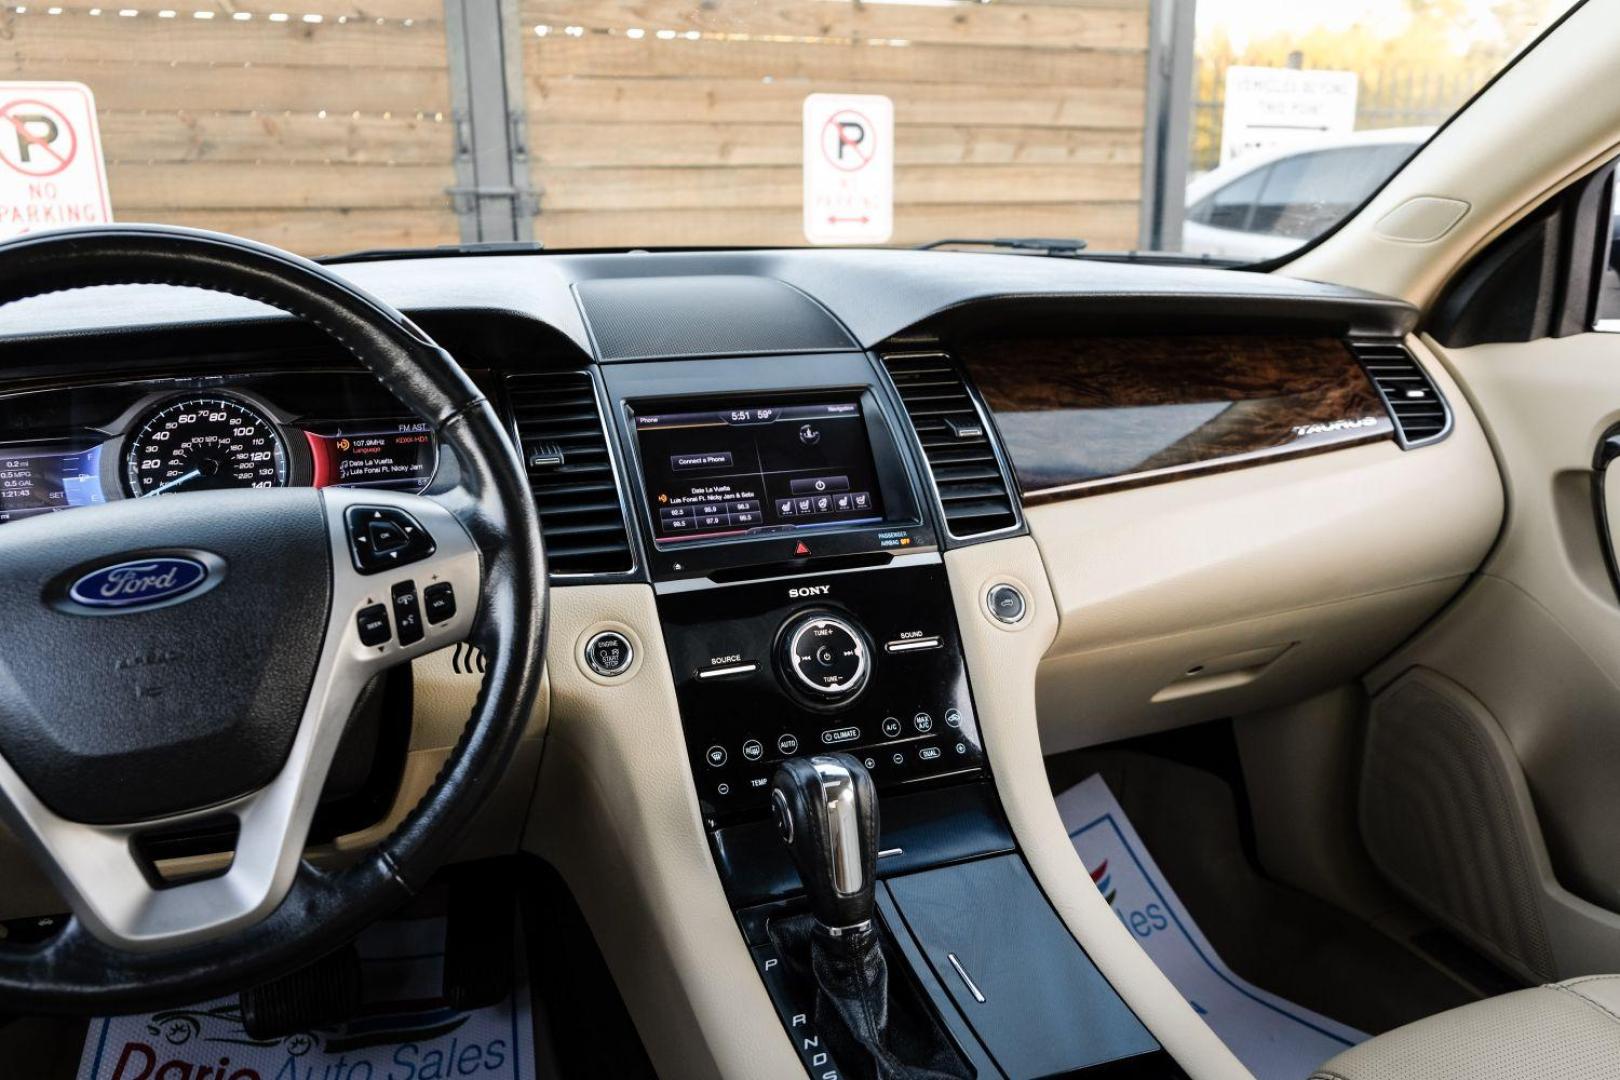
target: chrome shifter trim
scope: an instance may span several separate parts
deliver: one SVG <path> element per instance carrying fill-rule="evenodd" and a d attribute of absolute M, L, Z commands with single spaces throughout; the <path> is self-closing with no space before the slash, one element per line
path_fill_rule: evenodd
<path fill-rule="evenodd" d="M 860 824 L 855 781 L 848 768 L 832 758 L 814 757 L 810 761 L 815 768 L 820 786 L 819 804 L 824 816 L 824 834 L 828 849 L 824 853 L 831 868 L 833 889 L 841 896 L 857 895 L 866 885 L 861 856 Z"/>

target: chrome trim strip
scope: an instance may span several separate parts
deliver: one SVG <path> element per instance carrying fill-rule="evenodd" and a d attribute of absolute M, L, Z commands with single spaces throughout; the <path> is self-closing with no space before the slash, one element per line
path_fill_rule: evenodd
<path fill-rule="evenodd" d="M 699 680 L 721 678 L 755 672 L 759 666 L 755 663 L 746 663 L 730 665 L 725 667 L 701 669 L 695 674 Z"/>
<path fill-rule="evenodd" d="M 697 577 L 654 582 L 655 593 L 661 595 L 753 585 L 768 582 L 789 582 L 802 579 L 887 570 L 901 567 L 940 564 L 943 557 L 935 550 L 924 550 L 894 556 L 890 562 L 878 566 L 852 567 L 771 575 L 730 582 L 717 582 L 707 577 Z"/>
<path fill-rule="evenodd" d="M 893 654 L 936 649 L 941 647 L 942 641 L 939 636 L 930 636 L 928 637 L 887 642 L 884 647 L 886 652 Z"/>
<path fill-rule="evenodd" d="M 948 953 L 947 958 L 954 969 L 978 1003 L 986 1003 L 987 999 L 968 974 L 962 964 L 954 953 Z"/>
<path fill-rule="evenodd" d="M 1281 463 L 1320 452 L 1344 450 L 1385 441 L 1400 442 L 1399 429 L 1390 418 L 1387 428 L 1361 436 L 1279 449 L 1264 449 L 1155 469 L 1125 473 L 1032 490 L 1025 493 L 1026 498 L 1033 499 L 1089 490 L 1125 489 L 1149 481 L 1185 475 L 1191 479 L 1226 471 L 1233 465 L 1274 463 Z"/>

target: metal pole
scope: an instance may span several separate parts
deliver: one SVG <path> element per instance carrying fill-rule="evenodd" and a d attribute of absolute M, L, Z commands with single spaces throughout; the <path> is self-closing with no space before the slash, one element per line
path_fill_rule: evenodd
<path fill-rule="evenodd" d="M 1188 158 L 1194 51 L 1196 0 L 1150 0 L 1147 103 L 1144 132 L 1141 209 L 1139 220 L 1139 246 L 1149 250 L 1179 250 L 1181 246 Z"/>
<path fill-rule="evenodd" d="M 517 0 L 444 0 L 446 35 L 456 139 L 456 186 L 450 189 L 463 242 L 495 242 L 531 239 L 536 202 L 531 189 L 523 98 Z"/>

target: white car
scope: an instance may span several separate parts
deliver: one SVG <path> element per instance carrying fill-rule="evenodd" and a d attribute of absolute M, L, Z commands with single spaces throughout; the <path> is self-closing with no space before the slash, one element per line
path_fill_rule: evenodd
<path fill-rule="evenodd" d="M 1408 127 L 1364 131 L 1302 145 L 1256 153 L 1224 164 L 1190 182 L 1187 190 L 1183 245 L 1185 252 L 1259 261 L 1281 256 L 1319 235 L 1360 204 L 1434 133 L 1434 127 Z"/>

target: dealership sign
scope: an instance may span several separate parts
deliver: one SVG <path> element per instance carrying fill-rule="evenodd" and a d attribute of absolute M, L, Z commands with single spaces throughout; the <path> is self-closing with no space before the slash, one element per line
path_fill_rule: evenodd
<path fill-rule="evenodd" d="M 1225 162 L 1258 151 L 1280 149 L 1321 140 L 1325 136 L 1348 134 L 1355 129 L 1358 77 L 1356 72 L 1235 66 L 1226 69 L 1220 161 Z"/>
<path fill-rule="evenodd" d="M 84 84 L 69 82 L 0 82 L 0 238 L 48 229 L 110 222 L 112 215 L 93 95 Z"/>

